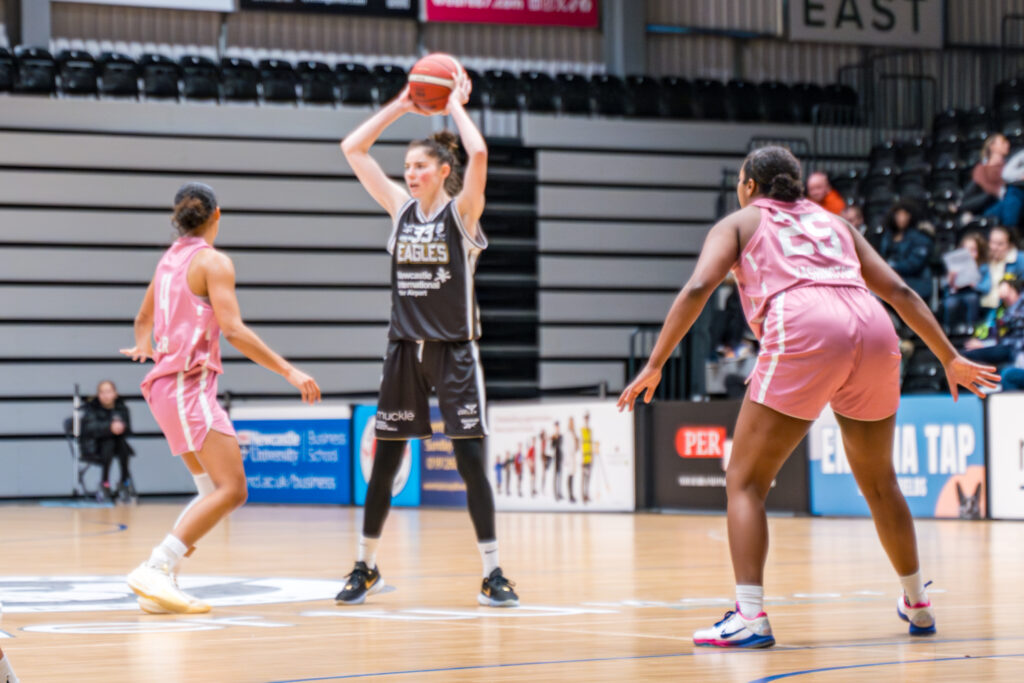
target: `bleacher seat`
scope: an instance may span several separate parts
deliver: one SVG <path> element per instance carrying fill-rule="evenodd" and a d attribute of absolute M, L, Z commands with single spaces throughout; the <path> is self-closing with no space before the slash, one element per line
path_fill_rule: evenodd
<path fill-rule="evenodd" d="M 728 119 L 747 122 L 760 120 L 761 114 L 761 105 L 758 87 L 751 82 L 734 78 L 726 84 L 726 98 L 725 102 Z"/>
<path fill-rule="evenodd" d="M 903 394 L 930 394 L 947 393 L 948 391 L 945 379 L 945 372 L 941 363 L 928 349 L 918 349 L 910 359 L 901 389 Z"/>
<path fill-rule="evenodd" d="M 662 94 L 659 82 L 652 77 L 641 75 L 635 75 L 626 77 L 625 82 L 628 89 L 631 106 L 629 114 L 633 116 L 647 118 L 653 118 L 662 116 L 661 106 Z"/>
<path fill-rule="evenodd" d="M 860 185 L 862 181 L 862 174 L 856 169 L 849 169 L 839 173 L 830 175 L 830 183 L 835 190 L 841 195 L 848 205 L 852 205 L 858 201 L 860 197 Z"/>
<path fill-rule="evenodd" d="M 339 89 L 339 98 L 341 102 L 348 104 L 373 104 L 373 93 L 374 79 L 368 68 L 363 64 L 352 62 L 338 62 L 335 66 L 335 73 Z"/>
<path fill-rule="evenodd" d="M 894 167 L 898 166 L 896 145 L 894 141 L 889 140 L 877 144 L 872 147 L 869 153 L 869 165 L 872 169 L 877 168 Z"/>
<path fill-rule="evenodd" d="M 15 87 L 15 92 L 34 94 L 52 94 L 56 92 L 57 63 L 49 52 L 42 48 L 21 46 L 16 48 L 15 53 L 18 75 Z"/>
<path fill-rule="evenodd" d="M 997 84 L 994 91 L 993 104 L 993 108 L 998 111 L 1005 107 L 1015 105 L 1024 105 L 1024 80 L 1016 78 L 1011 78 Z"/>
<path fill-rule="evenodd" d="M 826 104 L 827 100 L 824 89 L 819 85 L 812 83 L 798 83 L 791 86 L 793 106 L 795 117 L 798 122 L 811 123 L 815 108 L 820 105 Z"/>
<path fill-rule="evenodd" d="M 694 84 L 695 114 L 697 118 L 706 119 L 723 120 L 728 118 L 729 113 L 726 105 L 727 93 L 726 86 L 720 81 L 706 78 L 696 80 Z"/>
<path fill-rule="evenodd" d="M 668 76 L 661 79 L 661 87 L 662 109 L 667 117 L 675 119 L 689 119 L 695 116 L 693 104 L 693 87 L 690 81 L 682 77 Z"/>
<path fill-rule="evenodd" d="M 9 92 L 14 88 L 17 77 L 17 68 L 15 59 L 8 49 L 0 46 L 0 92 Z"/>
<path fill-rule="evenodd" d="M 64 50 L 57 56 L 58 71 L 60 78 L 60 89 L 64 94 L 81 95 L 97 95 L 97 68 L 94 58 L 90 53 L 80 50 Z"/>
<path fill-rule="evenodd" d="M 143 92 L 146 98 L 157 99 L 179 99 L 179 86 L 180 68 L 177 63 L 164 55 L 152 53 L 147 53 L 142 55 L 139 62 L 143 85 Z"/>
<path fill-rule="evenodd" d="M 1014 102 L 1005 104 L 999 108 L 996 115 L 997 123 L 997 130 L 1007 137 L 1011 137 L 1019 135 L 1024 131 L 1024 105 L 1020 102 Z"/>
<path fill-rule="evenodd" d="M 237 58 L 222 58 L 221 63 L 221 76 L 223 99 L 230 102 L 255 102 L 258 98 L 259 73 L 251 61 L 247 59 Z"/>
<path fill-rule="evenodd" d="M 514 73 L 502 70 L 487 70 L 483 76 L 485 100 L 491 110 L 508 111 L 517 110 L 519 106 L 519 98 L 520 84 Z"/>
<path fill-rule="evenodd" d="M 964 136 L 968 141 L 977 140 L 984 141 L 995 129 L 995 124 L 990 110 L 987 107 L 981 106 L 973 109 L 966 115 L 964 123 Z"/>
<path fill-rule="evenodd" d="M 487 89 L 486 77 L 481 73 L 473 69 L 466 68 L 466 72 L 471 82 L 472 86 L 469 100 L 466 106 L 471 109 L 482 109 L 484 105 L 485 93 Z"/>
<path fill-rule="evenodd" d="M 263 100 L 269 102 L 295 103 L 297 98 L 296 86 L 297 81 L 295 72 L 290 62 L 276 59 L 264 59 L 259 62 L 259 73 Z"/>
<path fill-rule="evenodd" d="M 960 178 L 960 168 L 956 162 L 950 161 L 944 164 L 934 166 L 929 177 L 928 186 L 929 192 L 934 195 L 938 195 L 947 189 L 959 190 L 962 186 Z"/>
<path fill-rule="evenodd" d="M 139 69 L 136 61 L 124 53 L 106 52 L 99 55 L 97 62 L 99 77 L 99 91 L 102 96 L 111 97 L 138 97 L 138 87 Z"/>
<path fill-rule="evenodd" d="M 928 152 L 926 139 L 920 138 L 915 138 L 913 139 L 901 141 L 897 146 L 896 151 L 896 162 L 903 172 L 921 170 L 926 171 L 930 168 L 927 160 Z"/>
<path fill-rule="evenodd" d="M 219 100 L 220 94 L 220 72 L 216 63 L 211 59 L 196 55 L 189 55 L 181 58 L 179 62 L 181 69 L 182 94 L 185 99 L 202 101 Z"/>
<path fill-rule="evenodd" d="M 951 162 L 955 163 L 959 161 L 962 149 L 962 141 L 960 137 L 955 135 L 952 135 L 934 140 L 932 146 L 930 153 L 932 165 L 938 166 L 947 165 Z"/>
<path fill-rule="evenodd" d="M 901 199 L 908 199 L 920 202 L 925 202 L 928 198 L 927 181 L 927 175 L 925 170 L 921 169 L 903 170 L 898 176 L 896 183 L 896 189 L 897 193 Z"/>
<path fill-rule="evenodd" d="M 587 80 L 583 75 L 572 73 L 558 73 L 555 78 L 559 88 L 559 108 L 563 113 L 576 114 L 591 114 L 590 88 Z"/>
<path fill-rule="evenodd" d="M 525 107 L 528 111 L 541 112 L 553 112 L 557 110 L 556 96 L 557 92 L 557 87 L 553 78 L 544 72 L 536 71 L 528 71 L 521 74 L 520 79 L 523 86 L 523 95 Z"/>
<path fill-rule="evenodd" d="M 836 106 L 851 107 L 857 107 L 859 99 L 855 90 L 851 87 L 844 84 L 834 83 L 825 86 L 823 89 L 824 101 L 828 104 Z"/>
<path fill-rule="evenodd" d="M 932 133 L 933 137 L 947 137 L 950 135 L 958 135 L 961 131 L 963 115 L 960 110 L 953 108 L 949 108 L 939 113 L 934 117 L 932 127 Z"/>
<path fill-rule="evenodd" d="M 761 118 L 767 121 L 782 123 L 790 123 L 794 121 L 795 116 L 793 104 L 793 95 L 789 86 L 783 83 L 775 81 L 761 83 L 758 87 L 761 110 Z"/>
<path fill-rule="evenodd" d="M 596 74 L 590 78 L 591 98 L 594 104 L 595 113 L 605 116 L 624 116 L 629 109 L 628 92 L 623 80 L 617 76 L 606 74 Z"/>
<path fill-rule="evenodd" d="M 311 104 L 329 104 L 333 105 L 336 101 L 335 86 L 335 75 L 327 64 L 319 61 L 303 61 L 298 63 L 296 70 L 301 90 L 302 101 Z"/>
<path fill-rule="evenodd" d="M 377 94 L 376 99 L 379 104 L 383 104 L 391 100 L 400 93 L 407 83 L 406 71 L 400 66 L 393 64 L 377 64 L 372 70 Z"/>

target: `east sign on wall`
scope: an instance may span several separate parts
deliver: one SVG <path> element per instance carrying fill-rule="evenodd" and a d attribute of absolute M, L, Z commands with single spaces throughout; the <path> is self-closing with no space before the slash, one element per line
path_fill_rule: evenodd
<path fill-rule="evenodd" d="M 941 48 L 943 44 L 944 9 L 942 0 L 788 0 L 789 40 L 800 41 L 925 48 Z"/>

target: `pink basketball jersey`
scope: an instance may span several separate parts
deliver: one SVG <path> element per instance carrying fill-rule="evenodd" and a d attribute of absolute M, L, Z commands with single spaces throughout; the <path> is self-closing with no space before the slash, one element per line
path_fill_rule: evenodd
<path fill-rule="evenodd" d="M 818 205 L 804 199 L 791 203 L 761 198 L 752 203 L 761 209 L 761 222 L 732 269 L 739 285 L 739 292 L 745 314 L 751 328 L 759 339 L 767 305 L 775 295 L 784 291 L 810 285 L 866 288 L 853 238 L 844 222 Z"/>
<path fill-rule="evenodd" d="M 154 355 L 155 366 L 143 380 L 144 388 L 160 377 L 188 372 L 196 368 L 205 367 L 209 372 L 222 373 L 219 344 L 220 330 L 211 305 L 190 290 L 187 280 L 188 269 L 194 256 L 201 250 L 212 248 L 204 239 L 197 237 L 184 237 L 175 241 L 159 261 L 154 278 L 155 295 L 153 336 L 155 340 Z"/>

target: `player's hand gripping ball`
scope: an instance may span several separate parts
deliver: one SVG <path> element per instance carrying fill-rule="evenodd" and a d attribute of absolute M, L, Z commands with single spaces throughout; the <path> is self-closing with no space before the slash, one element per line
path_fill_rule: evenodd
<path fill-rule="evenodd" d="M 408 75 L 409 95 L 414 104 L 426 113 L 437 113 L 446 109 L 450 95 L 461 77 L 466 77 L 466 72 L 460 63 L 453 56 L 443 53 L 432 53 L 422 58 L 413 66 Z"/>

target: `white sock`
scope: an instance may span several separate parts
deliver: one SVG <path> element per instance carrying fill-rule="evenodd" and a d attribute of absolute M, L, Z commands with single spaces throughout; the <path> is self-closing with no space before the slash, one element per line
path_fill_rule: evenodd
<path fill-rule="evenodd" d="M 154 548 L 148 562 L 151 567 L 159 567 L 162 565 L 167 565 L 170 571 L 173 571 L 186 553 L 188 549 L 181 541 L 172 534 L 168 534 L 162 542 Z"/>
<path fill-rule="evenodd" d="M 748 618 L 755 618 L 763 612 L 764 596 L 764 591 L 763 586 L 755 585 L 737 585 L 736 590 L 737 602 L 741 615 Z"/>
<path fill-rule="evenodd" d="M 357 561 L 361 561 L 365 563 L 370 570 L 376 568 L 376 556 L 379 538 L 372 538 L 361 535 L 359 540 Z"/>
<path fill-rule="evenodd" d="M 483 564 L 483 577 L 488 578 L 493 571 L 499 567 L 499 563 L 498 540 L 477 543 L 480 552 Z"/>
<path fill-rule="evenodd" d="M 921 577 L 921 572 L 919 571 L 911 575 L 898 577 L 903 588 L 907 601 L 911 606 L 927 602 L 928 600 L 925 587 Z"/>
<path fill-rule="evenodd" d="M 172 527 L 172 529 L 177 527 L 185 517 L 186 513 L 194 507 L 199 502 L 215 490 L 215 486 L 208 474 L 204 473 L 199 475 L 192 475 L 197 489 L 197 494 L 182 511 Z"/>
<path fill-rule="evenodd" d="M 19 680 L 11 667 L 8 658 L 5 656 L 0 659 L 0 683 L 19 683 Z"/>

